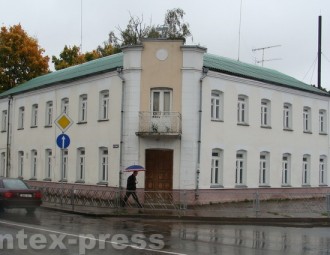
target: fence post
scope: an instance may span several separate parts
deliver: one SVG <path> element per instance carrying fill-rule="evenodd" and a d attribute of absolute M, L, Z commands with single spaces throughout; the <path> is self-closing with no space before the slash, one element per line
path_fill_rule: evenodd
<path fill-rule="evenodd" d="M 260 212 L 260 202 L 259 193 L 258 190 L 255 194 L 255 209 L 256 217 L 258 217 L 258 213 Z"/>
<path fill-rule="evenodd" d="M 72 211 L 74 211 L 74 202 L 75 190 L 72 186 L 71 191 L 71 199 Z"/>

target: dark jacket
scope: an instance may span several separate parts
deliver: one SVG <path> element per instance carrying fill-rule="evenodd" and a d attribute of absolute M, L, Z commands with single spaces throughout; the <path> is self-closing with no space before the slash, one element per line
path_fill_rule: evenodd
<path fill-rule="evenodd" d="M 133 174 L 129 176 L 127 180 L 127 190 L 136 190 L 136 176 L 135 178 L 134 174 Z"/>

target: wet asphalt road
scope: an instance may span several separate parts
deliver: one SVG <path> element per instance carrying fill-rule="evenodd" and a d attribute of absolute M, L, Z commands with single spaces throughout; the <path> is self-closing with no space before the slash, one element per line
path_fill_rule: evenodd
<path fill-rule="evenodd" d="M 24 210 L 10 210 L 0 216 L 0 254 L 22 255 L 37 254 L 116 254 L 123 254 L 127 255 L 134 254 L 155 254 L 200 255 L 209 254 L 261 254 L 265 255 L 282 254 L 296 255 L 309 254 L 330 254 L 330 227 L 303 228 L 241 225 L 225 225 L 203 222 L 187 222 L 160 220 L 117 218 L 112 217 L 104 218 L 90 217 L 42 209 L 38 209 L 35 214 L 27 215 Z"/>

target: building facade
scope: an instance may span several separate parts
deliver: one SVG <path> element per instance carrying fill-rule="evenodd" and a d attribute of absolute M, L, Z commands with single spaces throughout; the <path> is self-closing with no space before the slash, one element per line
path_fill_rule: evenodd
<path fill-rule="evenodd" d="M 146 40 L 141 45 L 124 47 L 121 53 L 55 72 L 36 78 L 8 91 L 0 94 L 1 131 L 0 136 L 0 174 L 4 176 L 20 177 L 42 186 L 55 184 L 106 186 L 113 188 L 125 187 L 128 174 L 122 171 L 130 165 L 137 164 L 144 165 L 148 171 L 138 176 L 139 188 L 149 191 L 164 190 L 190 190 L 195 192 L 233 190 L 263 190 L 292 188 L 305 191 L 327 188 L 330 178 L 328 171 L 329 149 L 329 94 L 276 71 L 208 54 L 204 47 L 183 45 L 181 40 Z M 56 139 L 62 133 L 55 120 L 64 113 L 74 122 L 65 132 L 70 138 L 70 145 L 64 149 L 57 146 Z"/>

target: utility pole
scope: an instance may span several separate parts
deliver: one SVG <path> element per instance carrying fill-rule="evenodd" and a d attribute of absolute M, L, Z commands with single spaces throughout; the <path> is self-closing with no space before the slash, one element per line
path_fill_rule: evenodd
<path fill-rule="evenodd" d="M 321 47 L 322 31 L 322 16 L 319 16 L 318 23 L 318 83 L 317 83 L 319 90 L 321 87 L 321 53 L 322 55 Z"/>
<path fill-rule="evenodd" d="M 276 47 L 280 47 L 282 45 L 275 45 L 273 46 L 269 46 L 260 48 L 256 48 L 252 49 L 252 53 L 253 52 L 257 51 L 262 50 L 262 60 L 260 61 L 255 61 L 258 63 L 262 63 L 262 67 L 265 61 L 280 60 L 279 58 L 269 59 L 265 60 L 264 57 L 264 53 L 265 49 L 268 49 Z"/>

